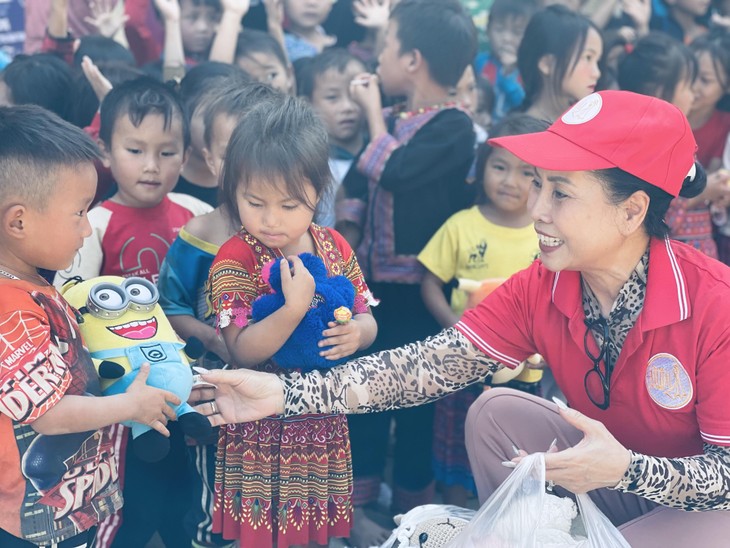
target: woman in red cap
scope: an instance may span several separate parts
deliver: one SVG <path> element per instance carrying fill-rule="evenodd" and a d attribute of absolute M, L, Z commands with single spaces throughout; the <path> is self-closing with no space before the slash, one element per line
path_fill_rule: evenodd
<path fill-rule="evenodd" d="M 423 404 L 477 381 L 503 367 L 514 367 L 536 352 L 548 362 L 570 408 L 508 389 L 490 389 L 473 404 L 467 419 L 467 445 L 481 502 L 487 498 L 525 454 L 551 448 L 545 458 L 547 479 L 566 491 L 589 494 L 633 546 L 725 546 L 730 524 L 730 333 L 726 312 L 730 306 L 730 269 L 683 244 L 669 240 L 663 218 L 673 197 L 700 194 L 707 178 L 694 159 L 696 145 L 686 118 L 677 108 L 659 99 L 623 91 L 604 91 L 584 97 L 544 132 L 491 140 L 537 168 L 529 202 L 541 250 L 541 259 L 500 286 L 456 325 L 423 342 L 351 361 L 326 373 L 290 374 L 282 378 L 246 370 L 212 372 L 204 377 L 218 389 L 201 391 L 199 397 L 216 400 L 198 406 L 216 424 L 253 420 L 274 413 L 360 413 Z"/>

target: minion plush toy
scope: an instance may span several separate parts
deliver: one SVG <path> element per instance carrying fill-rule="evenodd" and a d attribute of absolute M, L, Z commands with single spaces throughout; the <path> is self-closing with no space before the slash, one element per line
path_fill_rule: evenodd
<path fill-rule="evenodd" d="M 102 276 L 86 281 L 71 280 L 62 289 L 63 297 L 79 311 L 79 325 L 83 339 L 93 359 L 100 377 L 103 396 L 124 393 L 135 378 L 142 364 L 148 362 L 151 368 L 146 384 L 172 392 L 179 397 L 182 403 L 174 408 L 182 432 L 202 443 L 211 443 L 217 439 L 217 433 L 204 416 L 196 412 L 186 401 L 191 391 L 193 379 L 188 359 L 182 348 L 186 346 L 179 340 L 158 303 L 159 296 L 156 286 L 146 279 L 135 277 Z M 123 424 L 130 427 L 133 440 L 133 449 L 140 459 L 150 462 L 161 460 L 169 450 L 169 439 L 146 425 L 134 422 Z"/>

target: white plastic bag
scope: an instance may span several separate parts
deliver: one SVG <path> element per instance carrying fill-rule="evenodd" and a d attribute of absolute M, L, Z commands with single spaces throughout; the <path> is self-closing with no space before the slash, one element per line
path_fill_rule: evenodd
<path fill-rule="evenodd" d="M 571 499 L 560 498 L 545 492 L 545 466 L 543 453 L 535 453 L 523 459 L 512 473 L 485 503 L 465 529 L 449 544 L 448 548 L 555 548 L 562 547 L 597 548 L 631 548 L 623 536 L 601 511 L 597 508 L 588 495 L 577 495 L 579 517 L 575 520 L 575 508 Z"/>

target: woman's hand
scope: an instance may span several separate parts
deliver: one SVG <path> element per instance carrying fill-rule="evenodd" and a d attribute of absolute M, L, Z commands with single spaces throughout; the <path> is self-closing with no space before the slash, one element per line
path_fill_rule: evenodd
<path fill-rule="evenodd" d="M 362 331 L 359 323 L 354 319 L 344 324 L 339 324 L 336 322 L 328 322 L 329 329 L 324 330 L 322 334 L 325 338 L 318 343 L 318 347 L 325 347 L 330 346 L 332 347 L 319 353 L 323 357 L 329 360 L 337 360 L 353 354 L 359 349 L 362 341 Z"/>
<path fill-rule="evenodd" d="M 630 451 L 619 443 L 601 422 L 592 419 L 573 409 L 568 408 L 563 404 L 558 406 L 561 417 L 585 434 L 584 438 L 575 446 L 561 451 L 553 447 L 545 454 L 546 480 L 551 481 L 576 494 L 582 494 L 595 489 L 615 486 L 623 477 L 631 462 Z M 512 462 L 518 463 L 525 455 L 515 458 Z"/>
<path fill-rule="evenodd" d="M 284 393 L 282 381 L 275 375 L 246 369 L 230 370 L 215 369 L 201 375 L 204 382 L 214 385 L 213 387 L 203 385 L 194 388 L 189 401 L 193 403 L 198 402 L 194 409 L 209 418 L 212 425 L 216 426 L 224 424 L 247 422 L 261 419 L 270 415 L 284 413 Z"/>

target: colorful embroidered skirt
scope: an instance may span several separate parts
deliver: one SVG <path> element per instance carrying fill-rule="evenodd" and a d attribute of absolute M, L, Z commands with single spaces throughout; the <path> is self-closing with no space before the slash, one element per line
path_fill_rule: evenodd
<path fill-rule="evenodd" d="M 214 532 L 221 532 L 226 539 L 239 539 L 241 548 L 280 548 L 313 542 L 326 546 L 330 537 L 348 537 L 352 521 L 352 468 L 348 427 L 345 415 L 304 415 L 298 417 L 265 419 L 221 428 L 216 463 L 214 518 Z"/>

